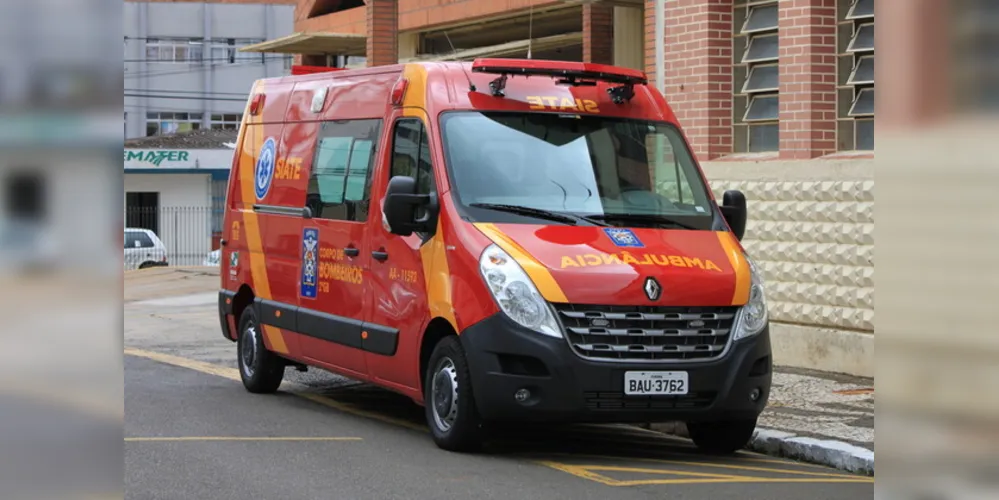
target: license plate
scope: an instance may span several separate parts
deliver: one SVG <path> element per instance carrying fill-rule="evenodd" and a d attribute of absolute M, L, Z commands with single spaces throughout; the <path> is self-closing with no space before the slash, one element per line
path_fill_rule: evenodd
<path fill-rule="evenodd" d="M 624 391 L 626 395 L 684 395 L 688 393 L 688 373 L 681 371 L 661 372 L 638 372 L 633 371 L 625 373 L 624 384 Z"/>

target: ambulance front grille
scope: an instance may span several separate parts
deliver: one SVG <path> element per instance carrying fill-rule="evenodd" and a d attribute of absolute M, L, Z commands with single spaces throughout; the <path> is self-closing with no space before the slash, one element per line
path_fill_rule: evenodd
<path fill-rule="evenodd" d="M 713 403 L 717 393 L 712 391 L 710 392 L 697 392 L 681 396 L 628 396 L 621 392 L 585 392 L 584 396 L 586 408 L 593 411 L 610 410 L 672 410 L 695 409 L 707 407 Z"/>
<path fill-rule="evenodd" d="M 563 304 L 554 304 L 572 350 L 583 358 L 605 361 L 655 362 L 700 361 L 715 359 L 723 354 L 729 342 L 738 307 L 672 307 L 650 306 L 614 306 Z"/>

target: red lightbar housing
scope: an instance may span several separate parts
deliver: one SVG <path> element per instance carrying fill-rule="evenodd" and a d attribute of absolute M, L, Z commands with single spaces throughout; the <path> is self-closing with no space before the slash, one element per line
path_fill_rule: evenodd
<path fill-rule="evenodd" d="M 516 74 L 528 76 L 542 76 L 561 77 L 601 81 L 624 84 L 648 84 L 648 78 L 644 72 L 632 69 L 600 64 L 558 61 L 522 59 L 483 58 L 474 60 L 472 67 L 473 72 L 497 74 Z"/>
<path fill-rule="evenodd" d="M 342 71 L 343 68 L 326 67 L 322 66 L 298 65 L 293 65 L 291 68 L 291 75 L 299 75 L 319 73 L 323 72 Z"/>
<path fill-rule="evenodd" d="M 556 83 L 572 85 L 594 85 L 598 81 L 622 85 L 608 90 L 608 92 L 616 102 L 621 103 L 633 97 L 633 85 L 648 85 L 648 77 L 644 72 L 628 68 L 599 64 L 561 61 L 497 58 L 481 58 L 473 61 L 471 71 L 478 73 L 496 74 L 500 76 L 489 84 L 494 96 L 502 96 L 508 75 L 539 76 L 546 76 L 559 79 Z"/>

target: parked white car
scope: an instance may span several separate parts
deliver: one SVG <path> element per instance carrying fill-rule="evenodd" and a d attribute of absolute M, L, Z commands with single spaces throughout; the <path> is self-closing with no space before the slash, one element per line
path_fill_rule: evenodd
<path fill-rule="evenodd" d="M 167 252 L 165 246 L 158 236 L 151 230 L 140 228 L 124 228 L 124 266 L 125 270 L 136 269 L 143 269 L 151 267 L 168 265 L 167 258 Z"/>
<path fill-rule="evenodd" d="M 217 267 L 220 265 L 221 249 L 216 249 L 209 253 L 203 261 L 202 266 L 209 267 Z"/>

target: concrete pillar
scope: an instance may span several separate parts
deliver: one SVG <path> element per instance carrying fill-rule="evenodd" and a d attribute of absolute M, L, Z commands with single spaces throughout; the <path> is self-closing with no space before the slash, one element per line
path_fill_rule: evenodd
<path fill-rule="evenodd" d="M 418 32 L 409 32 L 407 33 L 402 33 L 398 35 L 399 48 L 398 49 L 398 57 L 400 61 L 403 60 L 416 57 L 419 51 L 419 47 L 420 37 Z"/>
<path fill-rule="evenodd" d="M 367 27 L 366 34 L 367 38 L 366 55 L 367 66 L 392 65 L 398 62 L 399 47 L 398 26 L 398 0 L 368 0 L 367 7 Z"/>
<path fill-rule="evenodd" d="M 643 71 L 645 70 L 644 39 L 644 12 L 643 8 L 614 7 L 613 14 L 613 61 L 615 65 Z"/>
<path fill-rule="evenodd" d="M 664 43 L 665 55 L 665 96 L 681 123 L 698 159 L 708 161 L 731 153 L 733 149 L 733 75 L 732 71 L 733 49 L 732 35 L 733 27 L 733 0 L 670 0 L 665 3 L 666 30 Z M 646 74 L 655 75 L 654 0 L 647 0 L 645 21 L 646 45 Z"/>
<path fill-rule="evenodd" d="M 614 56 L 614 11 L 613 7 L 600 4 L 586 4 L 583 8 L 583 61 L 601 64 L 613 64 Z"/>
<path fill-rule="evenodd" d="M 780 156 L 787 159 L 809 159 L 836 152 L 836 0 L 787 0 L 779 3 L 779 104 Z"/>

